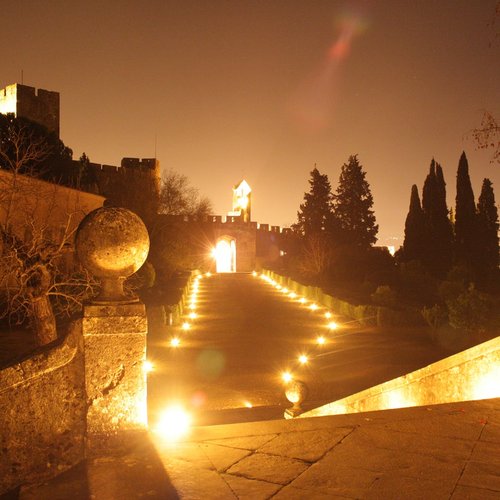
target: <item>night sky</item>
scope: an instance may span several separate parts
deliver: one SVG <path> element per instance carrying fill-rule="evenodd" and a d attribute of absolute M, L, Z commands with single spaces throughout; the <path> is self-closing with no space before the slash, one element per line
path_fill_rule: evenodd
<path fill-rule="evenodd" d="M 352 154 L 358 154 L 374 196 L 380 244 L 387 244 L 390 236 L 402 236 L 412 183 L 422 186 L 432 157 L 442 164 L 447 182 L 448 205 L 454 204 L 456 170 L 462 149 L 467 153 L 476 200 L 484 177 L 492 179 L 498 201 L 500 197 L 500 166 L 489 162 L 493 152 L 476 151 L 468 133 L 479 124 L 484 108 L 500 119 L 500 35 L 495 39 L 500 23 L 492 26 L 497 0 L 384 0 L 365 2 L 307 0 L 49 1 L 2 0 L 0 87 L 20 81 L 23 70 L 24 84 L 61 92 L 61 137 L 78 158 L 84 150 L 93 162 L 118 164 L 123 156 L 153 157 L 156 149 L 163 170 L 172 169 L 187 175 L 195 186 L 213 201 L 216 214 L 231 210 L 231 187 L 244 177 L 253 188 L 253 219 L 263 223 L 287 225 L 294 222 L 314 164 L 329 177 L 335 190 L 342 163 Z"/>

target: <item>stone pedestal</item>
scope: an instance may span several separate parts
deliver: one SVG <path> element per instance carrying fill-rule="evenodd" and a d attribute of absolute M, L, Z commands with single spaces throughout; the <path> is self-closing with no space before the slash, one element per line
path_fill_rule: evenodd
<path fill-rule="evenodd" d="M 145 369 L 147 322 L 144 304 L 137 302 L 128 304 L 88 305 L 84 307 L 83 318 L 83 330 L 85 361 L 85 381 L 88 407 L 87 420 L 88 450 L 108 445 L 116 436 L 147 430 L 147 389 Z"/>

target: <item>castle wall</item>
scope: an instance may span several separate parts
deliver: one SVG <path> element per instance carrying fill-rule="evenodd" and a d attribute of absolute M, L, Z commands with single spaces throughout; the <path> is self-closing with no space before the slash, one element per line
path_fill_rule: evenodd
<path fill-rule="evenodd" d="M 50 131 L 56 133 L 59 138 L 60 126 L 60 94 L 57 92 L 45 90 L 19 84 L 15 83 L 0 90 L 0 114 L 13 113 L 17 116 L 25 118 L 43 125 Z"/>
<path fill-rule="evenodd" d="M 135 212 L 142 217 L 146 219 L 153 213 L 157 212 L 157 201 L 159 197 L 160 185 L 160 162 L 156 159 L 123 158 L 120 166 L 103 165 L 95 163 L 90 163 L 89 167 L 95 177 L 98 189 L 100 195 L 108 199 L 111 203 L 128 208 Z"/>
<path fill-rule="evenodd" d="M 57 243 L 59 237 L 69 223 L 68 231 L 71 231 L 76 228 L 84 216 L 91 211 L 103 205 L 104 197 L 40 180 L 32 177 L 20 175 L 14 176 L 10 171 L 0 170 L 0 223 L 5 224 L 9 216 L 9 222 L 20 238 L 24 238 L 24 232 L 26 228 L 31 226 L 38 229 L 44 229 L 44 237 L 48 237 Z"/>
<path fill-rule="evenodd" d="M 215 262 L 210 260 L 210 248 L 214 248 L 218 240 L 224 237 L 236 240 L 236 272 L 250 272 L 265 265 L 271 264 L 280 258 L 286 237 L 289 233 L 288 229 L 283 229 L 278 226 L 271 226 L 254 222 L 244 222 L 241 216 L 229 216 L 211 215 L 202 217 L 174 216 L 161 216 L 171 220 L 173 224 L 178 225 L 178 230 L 182 232 L 196 234 L 195 241 L 203 242 L 202 247 L 192 250 L 196 253 L 203 252 L 205 259 L 203 265 L 215 269 Z M 204 260 L 199 258 L 195 261 L 200 262 Z"/>

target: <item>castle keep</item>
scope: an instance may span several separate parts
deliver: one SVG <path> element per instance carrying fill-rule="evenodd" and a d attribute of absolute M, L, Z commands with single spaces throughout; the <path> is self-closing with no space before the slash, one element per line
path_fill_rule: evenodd
<path fill-rule="evenodd" d="M 60 126 L 60 96 L 58 92 L 40 89 L 16 83 L 7 86 L 0 90 L 0 113 L 5 114 L 12 113 L 17 117 L 25 118 L 45 126 L 50 132 L 54 132 L 59 138 Z"/>

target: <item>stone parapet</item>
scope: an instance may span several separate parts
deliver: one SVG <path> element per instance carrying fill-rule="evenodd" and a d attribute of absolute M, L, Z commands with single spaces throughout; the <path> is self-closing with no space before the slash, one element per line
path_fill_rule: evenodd
<path fill-rule="evenodd" d="M 26 359 L 0 370 L 0 495 L 23 483 L 40 481 L 58 474 L 80 462 L 84 456 L 84 440 L 86 424 L 86 406 L 83 359 L 83 344 L 81 334 L 81 321 L 77 321 L 72 326 L 68 334 L 62 342 L 45 346 Z"/>

